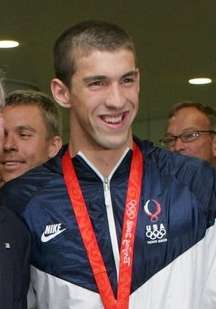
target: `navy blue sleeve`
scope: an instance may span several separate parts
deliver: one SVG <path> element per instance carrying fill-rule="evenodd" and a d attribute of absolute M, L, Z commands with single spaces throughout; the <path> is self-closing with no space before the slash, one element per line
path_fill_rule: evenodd
<path fill-rule="evenodd" d="M 161 150 L 157 152 L 159 157 L 157 161 L 162 174 L 170 175 L 176 179 L 179 183 L 182 183 L 185 187 L 186 185 L 196 198 L 206 214 L 207 219 L 209 227 L 212 223 L 213 225 L 216 217 L 216 169 L 207 162 L 199 159 L 181 155 L 169 152 L 170 151 Z"/>

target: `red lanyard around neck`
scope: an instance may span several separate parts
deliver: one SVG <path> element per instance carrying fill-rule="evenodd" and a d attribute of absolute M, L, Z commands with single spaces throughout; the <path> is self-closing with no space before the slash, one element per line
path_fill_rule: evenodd
<path fill-rule="evenodd" d="M 88 212 L 85 202 L 73 164 L 68 151 L 66 151 L 62 159 L 62 165 L 66 187 L 70 198 L 72 208 L 75 214 L 76 219 L 80 232 L 88 257 L 94 276 L 103 304 L 106 309 L 129 309 L 129 298 L 131 286 L 135 234 L 136 230 L 137 217 L 138 213 L 142 183 L 143 167 L 143 156 L 138 146 L 134 142 L 133 149 L 133 153 L 128 184 L 128 189 L 124 213 L 124 218 L 120 254 L 120 260 L 119 279 L 117 295 L 117 300 L 115 297 L 109 280 L 104 262 Z"/>

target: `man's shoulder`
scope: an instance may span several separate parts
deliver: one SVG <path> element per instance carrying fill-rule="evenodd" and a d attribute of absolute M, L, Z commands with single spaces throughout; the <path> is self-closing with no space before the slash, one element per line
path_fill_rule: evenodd
<path fill-rule="evenodd" d="M 154 177 L 160 178 L 160 182 L 163 179 L 170 179 L 169 181 L 170 185 L 172 182 L 172 188 L 176 188 L 179 187 L 184 188 L 192 193 L 204 208 L 208 204 L 211 199 L 215 201 L 216 189 L 216 169 L 206 161 L 200 159 L 187 156 L 171 152 L 165 149 L 155 146 L 151 143 L 144 141 L 139 144 L 144 154 L 146 171 L 151 175 L 151 179 Z"/>
<path fill-rule="evenodd" d="M 29 243 L 30 239 L 29 233 L 27 228 L 26 226 L 18 216 L 11 210 L 1 205 L 0 208 L 0 227 L 1 233 L 0 237 L 1 239 L 6 236 L 8 240 L 18 240 L 25 244 L 25 242 Z"/>
<path fill-rule="evenodd" d="M 35 168 L 29 171 L 23 175 L 7 183 L 1 188 L 0 193 L 0 197 L 2 202 L 5 206 L 19 214 L 21 214 L 24 210 L 29 201 L 42 190 L 52 181 L 52 183 L 56 179 L 62 176 L 61 171 L 60 158 L 61 157 L 57 156 L 42 165 Z"/>
<path fill-rule="evenodd" d="M 143 141 L 139 141 L 139 144 L 144 156 L 146 164 L 152 164 L 159 169 L 162 174 L 169 174 L 175 177 L 187 177 L 191 176 L 195 173 L 196 174 L 201 171 L 203 173 L 209 175 L 216 175 L 216 169 L 206 161 L 196 158 L 172 152 L 166 149 L 159 147 L 155 145 L 151 142 L 145 140 Z"/>

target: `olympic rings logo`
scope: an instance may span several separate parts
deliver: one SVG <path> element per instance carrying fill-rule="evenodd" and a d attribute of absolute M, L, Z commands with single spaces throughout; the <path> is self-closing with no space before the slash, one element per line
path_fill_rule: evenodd
<path fill-rule="evenodd" d="M 159 228 L 157 224 L 153 224 L 151 227 L 151 225 L 147 225 L 146 228 L 146 237 L 152 240 L 157 240 L 157 239 L 159 240 L 163 238 L 166 234 L 166 230 L 163 224 L 162 225 L 161 223 Z"/>
<path fill-rule="evenodd" d="M 136 208 L 137 204 L 135 200 L 131 200 L 127 203 L 126 207 L 126 211 L 127 217 L 131 220 L 133 220 L 135 216 L 136 212 Z"/>
<path fill-rule="evenodd" d="M 153 200 L 147 200 L 144 206 L 144 210 L 147 215 L 149 216 L 151 221 L 154 222 L 158 221 L 160 213 L 161 213 L 161 208 L 159 202 L 155 201 L 157 200 L 151 199 Z M 154 202 L 153 203 L 155 207 L 155 211 L 153 212 L 152 213 L 149 209 L 149 206 L 150 202 Z"/>

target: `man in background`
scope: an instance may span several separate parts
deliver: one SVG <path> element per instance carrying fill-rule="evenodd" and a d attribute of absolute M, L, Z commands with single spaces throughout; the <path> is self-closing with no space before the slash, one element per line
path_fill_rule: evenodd
<path fill-rule="evenodd" d="M 30 244 L 30 236 L 23 222 L 11 211 L 7 208 L 4 207 L 2 200 L 0 200 L 0 308 L 9 309 L 27 309 L 27 294 L 29 283 L 29 266 Z M 0 154 L 2 150 L 4 141 L 4 120 L 0 111 Z M 0 83 L 0 109 L 4 108 L 4 94 L 2 85 Z"/>
<path fill-rule="evenodd" d="M 4 119 L 5 127 L 5 134 L 2 153 L 0 156 L 0 169 L 2 184 L 19 176 L 29 170 L 55 156 L 58 152 L 62 145 L 60 122 L 58 110 L 54 101 L 47 95 L 41 92 L 29 90 L 18 90 L 9 94 L 6 98 L 6 102 L 4 107 L 2 110 L 2 115 Z"/>
<path fill-rule="evenodd" d="M 185 155 L 197 157 L 208 161 L 216 167 L 216 111 L 211 107 L 203 105 L 199 103 L 191 102 L 182 102 L 173 106 L 169 114 L 168 119 L 168 123 L 165 136 L 162 140 L 163 144 L 170 150 L 173 151 L 178 152 Z"/>

